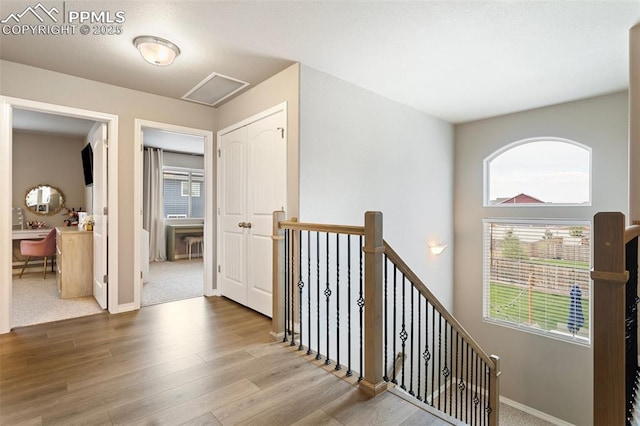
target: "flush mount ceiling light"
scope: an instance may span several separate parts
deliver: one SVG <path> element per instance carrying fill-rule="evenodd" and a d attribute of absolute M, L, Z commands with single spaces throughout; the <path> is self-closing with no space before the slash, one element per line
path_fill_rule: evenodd
<path fill-rule="evenodd" d="M 133 41 L 134 46 L 138 49 L 142 57 L 149 63 L 158 66 L 167 66 L 171 64 L 180 53 L 180 49 L 173 43 L 165 39 L 153 36 L 138 36 Z"/>

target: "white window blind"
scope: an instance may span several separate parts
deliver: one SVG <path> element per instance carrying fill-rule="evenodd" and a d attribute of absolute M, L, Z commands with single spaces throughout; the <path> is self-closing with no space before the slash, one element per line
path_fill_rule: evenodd
<path fill-rule="evenodd" d="M 589 222 L 546 221 L 505 219 L 505 220 L 484 220 L 484 320 L 581 343 L 589 343 L 590 283 L 591 231 Z"/>
<path fill-rule="evenodd" d="M 204 174 L 202 170 L 179 169 L 165 168 L 163 172 L 164 196 L 164 211 L 165 217 L 189 217 L 200 218 L 204 217 Z"/>

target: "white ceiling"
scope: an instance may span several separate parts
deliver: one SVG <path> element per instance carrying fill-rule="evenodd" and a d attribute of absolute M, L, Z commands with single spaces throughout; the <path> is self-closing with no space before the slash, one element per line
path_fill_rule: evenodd
<path fill-rule="evenodd" d="M 83 138 L 87 136 L 95 122 L 88 120 L 77 118 L 20 109 L 13 109 L 12 121 L 12 126 L 13 130 L 54 134 L 59 135 L 70 136 L 76 138 Z"/>
<path fill-rule="evenodd" d="M 624 90 L 628 85 L 628 29 L 640 20 L 640 1 L 482 1 L 274 1 L 256 2 L 234 1 L 93 1 L 66 1 L 66 10 L 124 11 L 123 35 L 17 36 L 0 35 L 0 58 L 178 99 L 213 71 L 256 85 L 294 62 L 302 63 L 447 121 L 457 123 Z M 134 37 L 147 34 L 167 38 L 180 46 L 182 53 L 170 68 L 153 67 L 142 60 L 131 43 Z M 0 20 L 38 1 L 3 1 L 0 5 Z M 63 1 L 46 1 L 47 8 L 57 4 L 62 11 Z"/>

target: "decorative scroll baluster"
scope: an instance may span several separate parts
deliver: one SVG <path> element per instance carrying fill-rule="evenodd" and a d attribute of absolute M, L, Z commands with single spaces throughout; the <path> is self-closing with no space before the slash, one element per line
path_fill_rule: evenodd
<path fill-rule="evenodd" d="M 453 413 L 452 409 L 453 393 L 453 379 L 454 381 L 453 371 L 452 371 L 454 367 L 453 362 L 453 346 L 449 352 L 449 364 L 450 368 L 449 383 L 449 408 L 448 413 L 451 414 Z M 449 332 L 451 345 L 453 345 L 453 332 L 454 332 L 453 328 L 447 321 L 447 325 L 449 329 Z"/>
<path fill-rule="evenodd" d="M 402 349 L 402 358 L 401 381 L 401 388 L 406 391 L 405 380 L 405 369 L 406 352 L 405 345 L 408 335 L 406 330 L 405 317 L 405 307 L 406 303 L 405 292 L 405 277 L 403 273 L 402 282 L 402 322 L 401 331 L 399 336 L 402 343 L 401 345 Z"/>
<path fill-rule="evenodd" d="M 425 349 L 422 355 L 424 360 L 425 372 L 425 379 L 424 402 L 428 404 L 428 393 L 429 379 L 428 381 L 429 373 L 429 363 L 431 356 L 429 349 L 429 336 L 430 332 L 429 327 L 429 302 L 426 298 L 425 301 Z M 432 388 L 433 390 L 433 383 Z"/>
<path fill-rule="evenodd" d="M 465 385 L 461 374 L 463 367 L 463 362 L 459 358 L 460 351 L 461 347 L 460 341 L 460 337 L 456 331 L 456 377 L 458 380 L 457 387 L 460 392 L 460 396 L 456 398 L 455 410 L 455 414 L 456 418 L 461 419 L 462 411 L 458 404 L 462 401 L 462 397 Z"/>
<path fill-rule="evenodd" d="M 447 346 L 448 338 L 448 327 L 445 321 L 444 328 L 444 366 L 442 370 L 442 375 L 444 379 L 443 385 L 445 386 L 444 390 L 443 411 L 447 412 L 446 411 L 447 407 L 447 391 L 446 387 L 447 385 L 447 381 L 450 375 L 450 371 L 448 366 L 448 362 L 447 358 L 448 354 L 448 344 Z M 440 316 L 440 323 L 442 328 L 442 316 Z"/>
<path fill-rule="evenodd" d="M 311 280 L 311 231 L 307 231 L 307 257 L 308 261 L 307 266 L 307 273 L 308 271 L 307 280 L 308 286 L 307 290 L 308 308 L 308 331 L 307 335 L 308 343 L 307 355 L 312 355 L 311 342 Z"/>
<path fill-rule="evenodd" d="M 469 395 L 472 390 L 472 383 L 470 383 L 470 371 L 471 367 L 469 346 L 468 343 L 465 343 L 466 349 L 466 353 L 467 367 L 465 373 L 466 373 L 467 391 L 465 395 L 465 423 L 468 423 L 469 417 L 469 408 L 470 406 Z"/>
<path fill-rule="evenodd" d="M 363 268 L 363 236 L 359 236 L 359 267 L 360 277 L 359 298 L 357 302 L 359 307 L 360 325 L 360 350 L 359 348 L 360 356 L 360 373 L 358 381 L 362 381 L 364 377 L 363 374 L 364 369 L 363 354 L 364 353 L 363 336 L 364 327 L 363 322 L 363 310 L 365 302 L 363 295 L 363 283 L 364 279 Z"/>
<path fill-rule="evenodd" d="M 326 287 L 324 293 L 326 300 L 326 315 L 327 319 L 326 324 L 326 352 L 325 365 L 329 365 L 331 363 L 330 354 L 330 329 L 329 325 L 330 309 L 330 297 L 332 293 L 330 287 L 329 279 L 330 271 L 329 247 L 330 243 L 329 233 L 327 231 L 326 236 Z"/>
<path fill-rule="evenodd" d="M 435 393 L 435 372 L 436 374 L 435 367 L 436 362 L 435 355 L 435 345 L 436 325 L 435 316 L 436 310 L 432 305 L 431 309 L 432 313 L 432 340 L 431 349 L 433 353 L 432 355 L 431 368 L 431 406 L 435 408 L 435 403 L 434 399 Z"/>
<path fill-rule="evenodd" d="M 317 347 L 316 360 L 320 360 L 322 358 L 321 354 L 320 329 L 320 279 L 320 233 L 316 231 L 316 253 L 317 257 L 316 268 L 316 281 L 317 281 L 316 292 L 317 296 L 316 299 L 317 307 L 316 305 L 317 321 Z"/>
<path fill-rule="evenodd" d="M 347 313 L 347 324 L 348 322 L 347 331 L 348 335 L 347 344 L 347 350 L 348 366 L 346 374 L 347 377 L 351 377 L 353 374 L 351 367 L 352 366 L 351 359 L 351 337 L 352 339 L 351 330 L 351 235 L 347 235 L 347 304 L 348 308 Z"/>
<path fill-rule="evenodd" d="M 474 419 L 478 419 L 479 398 L 478 395 L 479 388 L 478 387 L 478 371 L 479 367 L 478 366 L 479 360 L 478 356 L 474 351 L 475 359 L 475 370 L 474 368 L 475 376 L 475 393 L 473 402 L 475 407 L 474 412 Z"/>
<path fill-rule="evenodd" d="M 299 308 L 299 327 L 300 331 L 299 340 L 299 345 L 298 350 L 303 350 L 303 294 L 304 282 L 302 278 L 303 271 L 302 262 L 302 231 L 298 231 L 299 264 L 299 282 L 298 280 L 299 296 L 298 302 Z"/>

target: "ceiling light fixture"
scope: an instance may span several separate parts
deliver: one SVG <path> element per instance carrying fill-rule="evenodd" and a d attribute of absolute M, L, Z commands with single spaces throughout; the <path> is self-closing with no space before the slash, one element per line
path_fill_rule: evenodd
<path fill-rule="evenodd" d="M 180 49 L 173 43 L 165 39 L 153 36 L 139 36 L 134 39 L 133 43 L 140 53 L 143 58 L 149 63 L 158 66 L 167 66 L 171 64 L 180 53 Z"/>

